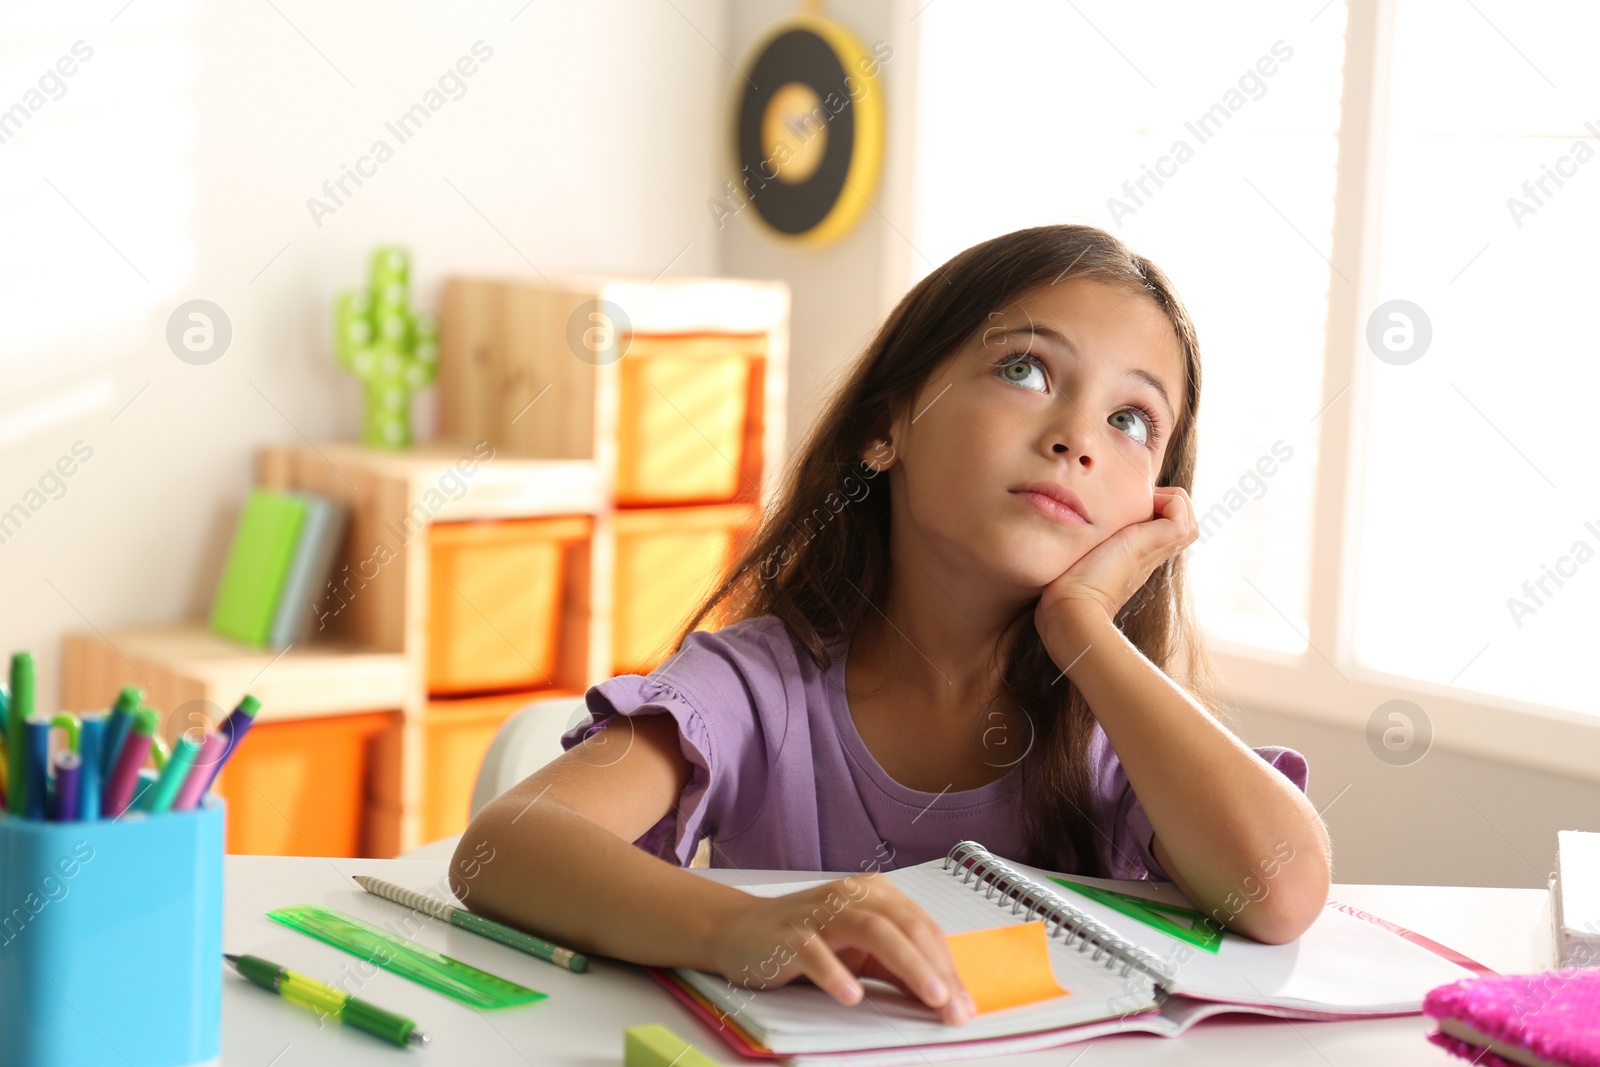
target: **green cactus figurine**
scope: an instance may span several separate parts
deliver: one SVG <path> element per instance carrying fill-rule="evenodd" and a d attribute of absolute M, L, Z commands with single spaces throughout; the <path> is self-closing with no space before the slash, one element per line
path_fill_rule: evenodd
<path fill-rule="evenodd" d="M 340 367 L 354 374 L 364 387 L 363 442 L 370 447 L 398 449 L 411 445 L 410 396 L 435 382 L 438 364 L 438 335 L 436 318 L 429 312 L 408 309 L 410 257 L 406 249 L 398 246 L 377 247 L 371 258 L 370 288 L 340 293 L 335 306 L 335 356 Z"/>

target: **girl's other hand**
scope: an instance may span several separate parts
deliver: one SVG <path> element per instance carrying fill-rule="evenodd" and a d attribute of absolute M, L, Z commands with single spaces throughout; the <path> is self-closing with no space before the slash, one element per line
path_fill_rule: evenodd
<path fill-rule="evenodd" d="M 1158 566 L 1197 540 L 1199 530 L 1190 498 L 1182 487 L 1154 487 L 1151 517 L 1125 526 L 1085 554 L 1043 590 L 1035 614 L 1035 623 L 1049 650 L 1051 635 L 1063 632 L 1073 613 L 1088 609 L 1112 620 Z"/>
<path fill-rule="evenodd" d="M 804 976 L 844 1005 L 855 1005 L 865 996 L 859 977 L 882 979 L 938 1011 L 944 1021 L 954 1026 L 966 1022 L 976 1011 L 958 974 L 943 932 L 920 907 L 878 872 L 856 875 L 780 897 L 751 897 L 722 929 L 713 951 L 718 971 L 734 985 L 754 991 L 781 986 Z"/>

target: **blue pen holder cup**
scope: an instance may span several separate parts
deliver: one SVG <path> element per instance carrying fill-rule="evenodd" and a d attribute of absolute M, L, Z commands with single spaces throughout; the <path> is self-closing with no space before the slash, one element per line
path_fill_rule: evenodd
<path fill-rule="evenodd" d="M 209 796 L 198 809 L 150 816 L 131 812 L 114 821 L 45 822 L 0 815 L 0 1067 L 178 1067 L 214 1061 L 219 1055 L 222 967 L 224 801 Z"/>

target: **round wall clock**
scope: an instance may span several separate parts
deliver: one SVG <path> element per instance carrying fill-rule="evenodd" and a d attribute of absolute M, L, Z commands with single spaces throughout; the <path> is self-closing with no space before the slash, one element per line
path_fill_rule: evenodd
<path fill-rule="evenodd" d="M 850 31 L 808 10 L 783 19 L 768 30 L 744 64 L 735 117 L 736 212 L 748 206 L 774 236 L 804 245 L 823 245 L 848 233 L 868 207 L 881 170 L 884 136 L 884 108 L 878 72 L 893 50 L 881 41 L 869 51 Z"/>

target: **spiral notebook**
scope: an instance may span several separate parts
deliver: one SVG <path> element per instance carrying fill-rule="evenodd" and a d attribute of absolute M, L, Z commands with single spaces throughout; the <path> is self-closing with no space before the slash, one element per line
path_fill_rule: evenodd
<path fill-rule="evenodd" d="M 1207 1015 L 1238 1011 L 1292 1018 L 1330 1019 L 1419 1013 L 1428 989 L 1491 970 L 1416 934 L 1332 902 L 1300 939 L 1271 946 L 1225 930 L 1210 952 L 1155 915 L 1183 911 L 1188 902 L 1171 883 L 1117 881 L 1070 876 L 1068 886 L 1049 872 L 995 856 L 973 841 L 958 843 L 945 858 L 884 873 L 950 935 L 1008 924 L 1043 921 L 1052 972 L 1066 995 L 979 1015 L 960 1026 L 945 1025 L 932 1010 L 886 983 L 867 980 L 863 1002 L 847 1007 L 807 981 L 766 989 L 691 969 L 649 970 L 742 1054 L 784 1058 L 792 1064 L 876 1064 L 915 1063 L 1045 1048 L 1111 1033 L 1140 1031 L 1174 1037 Z M 742 887 L 761 896 L 783 896 L 827 879 Z M 1123 894 L 1151 902 L 1150 915 L 1140 919 Z"/>

